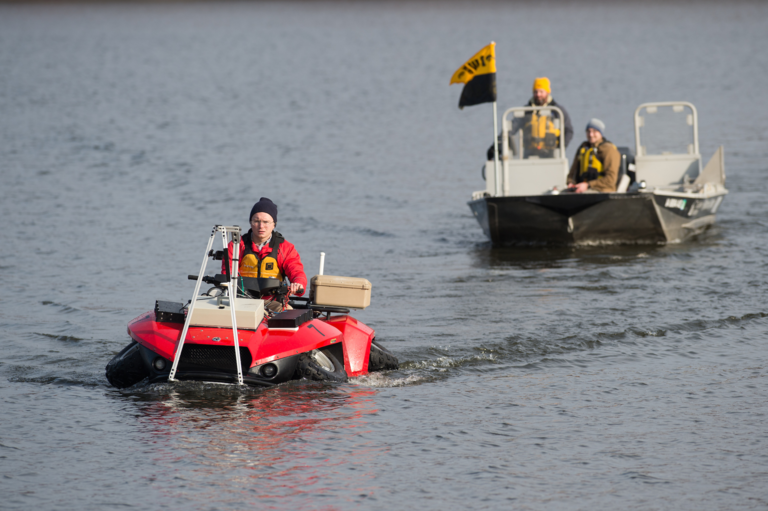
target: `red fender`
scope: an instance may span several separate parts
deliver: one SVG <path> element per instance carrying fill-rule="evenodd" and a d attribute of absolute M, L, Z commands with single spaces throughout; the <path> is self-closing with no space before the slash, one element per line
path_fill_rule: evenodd
<path fill-rule="evenodd" d="M 163 322 L 157 322 L 154 311 L 150 311 L 134 319 L 128 324 L 127 329 L 129 336 L 138 343 L 150 349 L 156 353 L 169 360 L 173 360 L 176 348 L 183 326 L 182 324 Z"/>
<path fill-rule="evenodd" d="M 340 315 L 336 316 L 332 316 L 325 322 L 332 326 L 343 334 L 343 339 L 344 363 L 348 376 L 352 377 L 367 374 L 370 350 L 370 344 L 375 335 L 375 331 L 363 323 L 347 315 Z"/>
<path fill-rule="evenodd" d="M 314 319 L 301 325 L 298 330 L 284 329 L 269 329 L 260 327 L 257 333 L 264 333 L 259 338 L 255 337 L 249 346 L 254 360 L 253 365 L 258 365 L 297 354 L 306 352 L 342 341 L 342 332 L 320 320 Z"/>

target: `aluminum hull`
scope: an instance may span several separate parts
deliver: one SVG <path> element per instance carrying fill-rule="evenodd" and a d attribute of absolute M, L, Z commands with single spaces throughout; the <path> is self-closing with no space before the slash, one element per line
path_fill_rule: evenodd
<path fill-rule="evenodd" d="M 468 202 L 470 208 L 485 233 L 495 245 L 530 245 L 663 244 L 683 241 L 704 231 L 715 222 L 715 214 L 726 192 L 706 195 L 700 193 L 657 192 L 638 193 L 572 194 L 527 196 L 485 197 Z"/>

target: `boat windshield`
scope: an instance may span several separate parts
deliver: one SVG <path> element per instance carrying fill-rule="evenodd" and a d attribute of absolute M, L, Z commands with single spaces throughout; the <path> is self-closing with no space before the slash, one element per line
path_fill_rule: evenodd
<path fill-rule="evenodd" d="M 504 114 L 505 130 L 509 136 L 502 149 L 503 155 L 509 160 L 538 159 L 557 159 L 562 158 L 561 146 L 563 142 L 562 113 L 557 107 L 517 107 L 509 110 Z"/>
<path fill-rule="evenodd" d="M 693 108 L 687 104 L 660 104 L 658 105 L 645 105 L 638 108 L 635 118 L 638 142 L 638 154 L 642 156 L 659 155 L 692 155 L 697 153 L 695 112 Z"/>

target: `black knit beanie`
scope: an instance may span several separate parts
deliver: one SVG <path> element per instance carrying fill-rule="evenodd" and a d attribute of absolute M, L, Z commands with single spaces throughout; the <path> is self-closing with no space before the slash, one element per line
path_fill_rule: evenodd
<path fill-rule="evenodd" d="M 249 222 L 253 218 L 253 214 L 261 212 L 269 214 L 272 218 L 275 223 L 277 223 L 277 207 L 269 198 L 263 197 L 252 207 L 249 218 Z"/>

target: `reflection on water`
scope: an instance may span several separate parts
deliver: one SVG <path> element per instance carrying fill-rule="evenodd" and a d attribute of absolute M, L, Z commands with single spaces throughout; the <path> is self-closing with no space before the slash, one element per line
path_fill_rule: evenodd
<path fill-rule="evenodd" d="M 634 259 L 647 257 L 657 254 L 661 246 L 655 245 L 626 245 L 622 246 L 588 247 L 543 247 L 487 248 L 475 250 L 473 254 L 477 267 L 490 268 L 517 267 L 521 269 L 530 269 L 557 268 L 574 264 L 615 264 Z"/>
<path fill-rule="evenodd" d="M 340 439 L 356 436 L 355 429 L 366 429 L 366 416 L 377 413 L 375 401 L 376 390 L 349 386 L 335 387 L 321 383 L 299 382 L 264 390 L 240 389 L 224 385 L 193 383 L 152 385 L 133 395 L 137 399 L 139 430 L 153 450 L 151 456 L 158 469 L 147 477 L 161 485 L 169 480 L 182 479 L 189 485 L 197 485 L 195 498 L 227 502 L 229 493 L 234 492 L 235 502 L 244 499 L 279 501 L 281 497 L 295 496 L 306 493 L 321 494 L 334 490 L 327 486 L 329 475 L 346 471 L 351 467 L 372 463 L 373 458 L 386 450 L 384 446 L 358 445 L 352 448 Z M 186 495 L 187 490 L 179 490 L 168 495 L 178 497 Z M 364 480 L 357 482 L 365 492 Z"/>
<path fill-rule="evenodd" d="M 518 267 L 522 269 L 549 268 L 556 268 L 571 264 L 612 265 L 620 264 L 640 259 L 692 254 L 712 246 L 722 239 L 720 228 L 716 227 L 686 242 L 660 245 L 612 245 L 590 246 L 563 246 L 493 247 L 490 242 L 477 245 L 471 253 L 475 267 L 485 268 Z"/>

